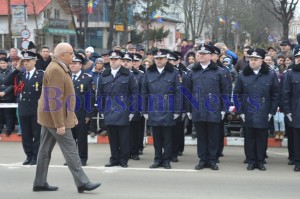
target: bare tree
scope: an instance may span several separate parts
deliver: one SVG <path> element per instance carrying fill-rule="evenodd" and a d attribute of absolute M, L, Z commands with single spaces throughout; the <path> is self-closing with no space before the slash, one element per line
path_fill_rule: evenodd
<path fill-rule="evenodd" d="M 110 20 L 109 21 L 109 35 L 107 43 L 107 47 L 108 49 L 112 49 L 113 36 L 114 30 L 114 26 L 116 15 L 116 1 L 118 0 L 111 0 L 111 3 L 109 5 Z"/>
<path fill-rule="evenodd" d="M 35 42 L 37 49 L 40 49 L 41 46 L 40 41 L 40 33 L 38 25 L 37 18 L 38 12 L 37 14 L 36 8 L 38 4 L 42 4 L 43 2 L 43 0 L 38 0 L 40 1 L 34 0 L 29 0 L 27 1 L 33 9 L 33 13 L 36 29 L 35 36 L 36 34 L 35 41 Z"/>
<path fill-rule="evenodd" d="M 11 7 L 10 9 L 11 5 L 11 0 L 7 0 L 8 17 L 8 42 L 7 42 L 9 50 L 12 46 L 12 27 L 11 29 L 12 22 Z"/>
<path fill-rule="evenodd" d="M 267 1 L 258 0 L 268 12 L 270 12 L 275 18 L 281 22 L 282 26 L 282 32 L 283 36 L 282 39 L 286 40 L 288 39 L 289 25 L 290 20 L 293 18 L 296 7 L 299 1 L 300 0 L 265 0 Z M 267 4 L 268 2 L 271 6 L 269 6 Z"/>

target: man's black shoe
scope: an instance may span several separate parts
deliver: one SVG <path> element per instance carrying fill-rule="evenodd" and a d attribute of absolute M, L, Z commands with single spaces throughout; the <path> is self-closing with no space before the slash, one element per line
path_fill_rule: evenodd
<path fill-rule="evenodd" d="M 219 170 L 218 166 L 216 165 L 218 164 L 212 163 L 211 162 L 210 167 L 212 170 Z"/>
<path fill-rule="evenodd" d="M 86 164 L 86 161 L 81 161 L 81 165 L 84 166 L 86 166 L 87 162 Z"/>
<path fill-rule="evenodd" d="M 118 163 L 114 163 L 108 162 L 110 163 L 105 164 L 105 167 L 109 167 L 118 166 L 120 165 Z"/>
<path fill-rule="evenodd" d="M 206 168 L 207 164 L 204 162 L 200 162 L 199 164 L 195 166 L 195 170 L 200 170 Z"/>
<path fill-rule="evenodd" d="M 298 165 L 297 167 L 297 164 L 294 168 L 295 173 L 296 172 L 299 172 L 300 170 L 300 166 Z"/>
<path fill-rule="evenodd" d="M 100 183 L 92 183 L 90 182 L 82 186 L 78 187 L 78 191 L 79 193 L 83 193 L 85 191 L 91 191 L 97 188 L 102 184 Z"/>
<path fill-rule="evenodd" d="M 294 163 L 295 165 L 294 160 L 289 160 L 288 163 L 288 165 L 294 165 Z"/>
<path fill-rule="evenodd" d="M 58 187 L 54 186 L 47 185 L 45 186 L 34 186 L 33 189 L 34 192 L 45 191 L 57 191 L 58 189 Z"/>
<path fill-rule="evenodd" d="M 174 162 L 178 162 L 178 158 L 176 157 L 172 157 L 171 161 Z"/>
<path fill-rule="evenodd" d="M 164 163 L 164 165 L 163 165 L 165 169 L 171 169 L 171 167 L 170 163 Z"/>
<path fill-rule="evenodd" d="M 152 164 L 149 168 L 156 168 L 163 167 L 163 164 L 161 163 L 156 163 Z"/>
<path fill-rule="evenodd" d="M 132 159 L 135 160 L 140 160 L 139 156 L 137 155 L 132 155 Z"/>
<path fill-rule="evenodd" d="M 125 168 L 129 167 L 128 166 L 128 164 L 127 163 L 123 163 L 119 165 L 122 167 Z"/>
<path fill-rule="evenodd" d="M 23 163 L 23 165 L 29 165 L 31 161 L 31 159 L 27 158 Z"/>
<path fill-rule="evenodd" d="M 259 163 L 258 162 L 257 167 L 260 171 L 266 171 L 266 169 L 263 163 Z"/>
<path fill-rule="evenodd" d="M 247 170 L 254 170 L 255 166 L 254 164 L 249 164 L 247 168 Z"/>
<path fill-rule="evenodd" d="M 36 159 L 32 159 L 30 163 L 30 165 L 36 165 L 37 164 L 37 160 Z"/>

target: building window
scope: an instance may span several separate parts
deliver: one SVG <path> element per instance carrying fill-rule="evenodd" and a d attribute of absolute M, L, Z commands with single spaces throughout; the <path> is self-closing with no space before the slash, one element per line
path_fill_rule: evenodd
<path fill-rule="evenodd" d="M 60 17 L 60 13 L 58 9 L 53 10 L 55 11 L 54 14 L 54 18 L 59 19 Z"/>
<path fill-rule="evenodd" d="M 174 44 L 173 35 L 173 31 L 170 30 L 169 35 L 169 45 L 173 45 Z"/>

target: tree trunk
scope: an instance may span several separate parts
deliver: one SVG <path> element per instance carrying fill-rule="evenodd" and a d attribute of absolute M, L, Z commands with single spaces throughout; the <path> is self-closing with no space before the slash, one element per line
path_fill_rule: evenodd
<path fill-rule="evenodd" d="M 116 0 L 111 0 L 111 6 L 109 8 L 110 15 L 109 18 L 110 16 L 109 27 L 109 35 L 107 43 L 107 47 L 108 49 L 112 49 L 113 36 L 114 30 L 114 25 L 116 14 L 115 15 Z"/>
<path fill-rule="evenodd" d="M 283 31 L 283 35 L 282 39 L 284 40 L 288 40 L 289 27 L 289 23 L 286 19 L 284 20 L 283 21 L 282 25 Z"/>
<path fill-rule="evenodd" d="M 11 10 L 10 5 L 11 7 L 11 0 L 6 1 L 8 2 L 8 7 L 7 5 L 8 13 L 8 42 L 7 45 L 9 50 L 12 46 L 12 31 L 11 27 L 12 21 Z"/>
<path fill-rule="evenodd" d="M 128 0 L 123 0 L 123 5 L 124 21 L 123 23 L 124 27 L 124 33 L 123 37 L 124 35 L 123 41 L 125 45 L 128 43 Z"/>
<path fill-rule="evenodd" d="M 40 34 L 38 26 L 37 19 L 36 6 L 34 0 L 31 0 L 31 4 L 33 8 L 34 15 L 34 19 L 36 28 L 36 36 L 35 41 L 37 51 L 39 49 L 40 49 L 41 46 L 40 41 Z"/>

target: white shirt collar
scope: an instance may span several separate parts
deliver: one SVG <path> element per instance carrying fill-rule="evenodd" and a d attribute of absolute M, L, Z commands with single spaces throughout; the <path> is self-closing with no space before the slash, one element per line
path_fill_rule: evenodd
<path fill-rule="evenodd" d="M 260 72 L 258 71 L 262 68 L 257 69 L 259 70 L 253 70 L 254 74 L 256 74 L 256 75 Z"/>
<path fill-rule="evenodd" d="M 75 80 L 77 80 L 80 75 L 81 75 L 82 71 L 80 70 L 79 72 L 75 74 L 73 72 L 72 75 L 73 78 L 73 75 L 77 75 L 76 76 Z"/>
<path fill-rule="evenodd" d="M 116 69 L 111 68 L 111 74 L 115 77 L 120 68 L 120 67 Z"/>
<path fill-rule="evenodd" d="M 33 75 L 36 69 L 35 66 L 32 70 L 28 71 L 27 70 L 26 72 L 26 76 L 27 78 L 27 73 L 29 72 L 30 73 L 29 78 L 30 80 Z"/>
<path fill-rule="evenodd" d="M 161 71 L 163 71 L 165 67 L 161 68 L 159 68 L 157 67 L 158 72 L 161 73 L 163 72 Z"/>

